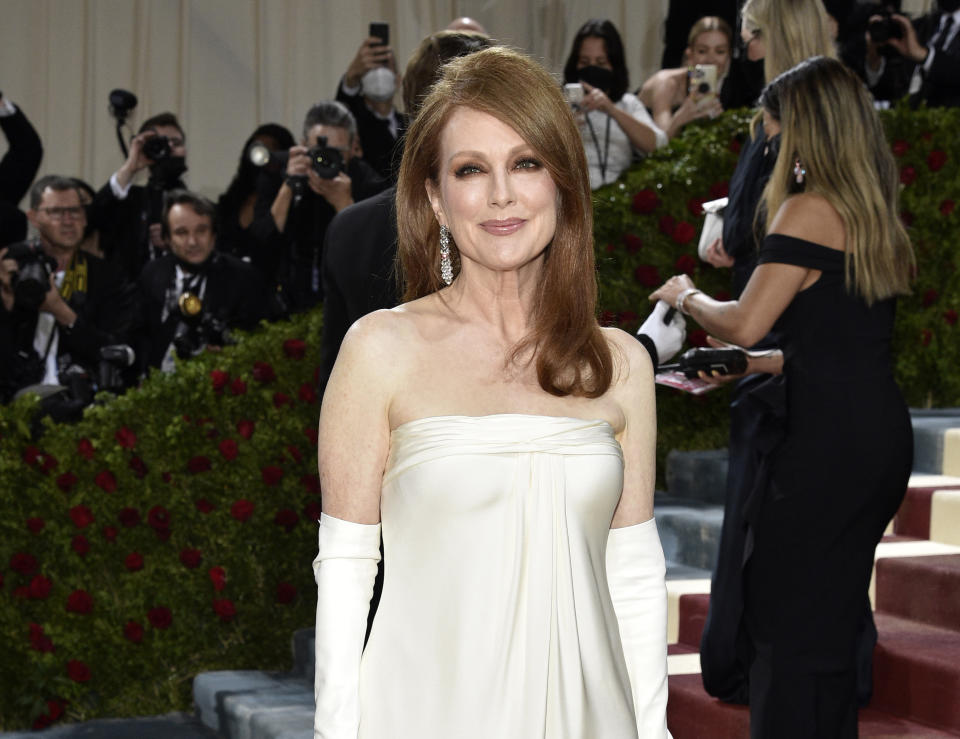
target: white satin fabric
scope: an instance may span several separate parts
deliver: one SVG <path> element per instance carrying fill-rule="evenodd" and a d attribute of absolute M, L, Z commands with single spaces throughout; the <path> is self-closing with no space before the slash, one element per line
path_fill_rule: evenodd
<path fill-rule="evenodd" d="M 361 664 L 360 702 L 362 739 L 531 739 L 637 738 L 629 680 L 605 571 L 605 551 L 610 523 L 623 487 L 623 456 L 611 426 L 603 421 L 533 415 L 505 414 L 476 417 L 457 416 L 427 417 L 394 429 L 380 503 L 386 577 L 381 602 Z"/>

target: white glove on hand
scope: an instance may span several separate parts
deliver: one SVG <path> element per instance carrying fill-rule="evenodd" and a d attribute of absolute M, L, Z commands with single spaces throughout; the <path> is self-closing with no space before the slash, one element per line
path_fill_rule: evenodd
<path fill-rule="evenodd" d="M 630 679 L 639 738 L 647 739 L 661 739 L 670 737 L 666 722 L 666 712 L 668 693 L 667 666 L 667 593 L 665 583 L 665 561 L 655 521 L 651 519 L 645 523 L 609 530 L 606 554 L 606 565 L 608 585 L 617 618 L 628 674 Z"/>
<path fill-rule="evenodd" d="M 357 739 L 360 719 L 359 694 L 359 671 L 370 601 L 380 555 L 379 549 L 381 530 L 380 524 L 361 524 L 335 518 L 323 513 L 320 520 L 319 537 L 319 552 L 313 564 L 318 590 L 315 638 L 315 739 Z"/>
<path fill-rule="evenodd" d="M 651 339 L 656 347 L 660 364 L 668 362 L 682 348 L 686 335 L 686 323 L 683 315 L 676 311 L 669 323 L 664 323 L 664 316 L 671 307 L 662 300 L 658 300 L 653 310 L 636 333 L 645 335 Z"/>

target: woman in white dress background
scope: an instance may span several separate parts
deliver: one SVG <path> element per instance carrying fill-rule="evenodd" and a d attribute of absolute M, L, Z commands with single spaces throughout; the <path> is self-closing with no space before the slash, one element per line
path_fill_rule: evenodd
<path fill-rule="evenodd" d="M 590 189 L 579 132 L 558 85 L 541 66 L 517 52 L 494 47 L 449 63 L 408 132 L 397 194 L 399 255 L 407 303 L 368 315 L 352 326 L 343 343 L 322 403 L 319 458 L 323 505 L 315 570 L 318 587 L 315 736 L 320 737 L 549 737 L 665 737 L 667 688 L 665 567 L 653 514 L 655 407 L 650 356 L 633 336 L 597 325 Z M 366 650 L 362 641 L 382 531 L 385 565 L 383 593 Z"/>

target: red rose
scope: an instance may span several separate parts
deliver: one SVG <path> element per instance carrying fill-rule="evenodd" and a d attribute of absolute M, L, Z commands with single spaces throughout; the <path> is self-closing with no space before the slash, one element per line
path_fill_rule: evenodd
<path fill-rule="evenodd" d="M 95 453 L 95 449 L 90 440 L 86 438 L 81 438 L 77 444 L 77 453 L 81 456 L 88 460 L 92 459 Z"/>
<path fill-rule="evenodd" d="M 26 525 L 29 531 L 34 534 L 39 534 L 45 526 L 45 522 L 43 518 L 35 517 L 31 517 L 26 520 Z"/>
<path fill-rule="evenodd" d="M 627 252 L 633 254 L 639 252 L 643 245 L 642 241 L 638 236 L 628 233 L 623 235 L 622 240 Z"/>
<path fill-rule="evenodd" d="M 222 370 L 215 369 L 210 372 L 210 374 L 213 390 L 217 393 L 221 393 L 230 380 L 230 377 L 228 373 Z"/>
<path fill-rule="evenodd" d="M 268 486 L 272 487 L 279 484 L 285 472 L 281 468 L 271 465 L 261 468 L 261 474 L 263 482 Z"/>
<path fill-rule="evenodd" d="M 289 339 L 283 342 L 283 349 L 284 353 L 288 358 L 297 360 L 301 359 L 305 356 L 306 348 L 306 342 L 300 339 Z"/>
<path fill-rule="evenodd" d="M 131 507 L 125 507 L 120 510 L 118 514 L 118 520 L 125 528 L 131 528 L 139 524 L 141 520 L 141 517 L 138 509 Z"/>
<path fill-rule="evenodd" d="M 902 168 L 900 174 L 900 182 L 905 185 L 909 185 L 916 180 L 917 174 L 915 168 L 909 165 Z"/>
<path fill-rule="evenodd" d="M 298 447 L 291 444 L 292 445 L 287 445 L 286 449 L 291 458 L 297 463 L 300 463 L 302 460 L 302 454 Z"/>
<path fill-rule="evenodd" d="M 141 643 L 144 635 L 144 628 L 139 622 L 131 620 L 124 625 L 123 634 L 125 638 L 131 642 L 138 644 Z"/>
<path fill-rule="evenodd" d="M 688 199 L 687 208 L 692 215 L 696 217 L 703 215 L 704 211 L 702 206 L 706 199 L 701 197 L 696 197 Z"/>
<path fill-rule="evenodd" d="M 77 505 L 70 509 L 69 514 L 74 524 L 78 528 L 84 528 L 91 524 L 95 519 L 91 510 L 86 505 Z"/>
<path fill-rule="evenodd" d="M 693 347 L 700 347 L 707 346 L 707 333 L 702 329 L 695 329 L 688 334 L 688 343 Z"/>
<path fill-rule="evenodd" d="M 276 380 L 276 375 L 272 367 L 269 363 L 258 361 L 254 363 L 252 375 L 253 375 L 253 379 L 260 383 L 268 383 Z"/>
<path fill-rule="evenodd" d="M 70 660 L 67 664 L 67 673 L 69 678 L 75 682 L 81 683 L 90 681 L 91 676 L 91 672 L 89 668 L 84 662 L 77 660 Z"/>
<path fill-rule="evenodd" d="M 147 616 L 149 621 L 153 627 L 159 630 L 163 630 L 169 628 L 172 622 L 172 614 L 169 608 L 162 606 L 149 609 Z"/>
<path fill-rule="evenodd" d="M 956 311 L 952 309 L 948 309 L 948 310 L 944 312 L 943 317 L 946 322 L 952 326 L 956 324 L 958 319 L 958 315 Z"/>
<path fill-rule="evenodd" d="M 42 600 L 48 598 L 52 585 L 52 581 L 41 574 L 36 574 L 31 580 L 28 586 L 28 597 L 37 600 Z"/>
<path fill-rule="evenodd" d="M 315 404 L 317 400 L 316 391 L 311 383 L 305 382 L 299 387 L 298 396 L 301 401 L 308 404 Z"/>
<path fill-rule="evenodd" d="M 128 554 L 125 560 L 125 566 L 127 570 L 132 572 L 141 570 L 144 565 L 144 560 L 143 555 L 138 552 L 133 552 Z"/>
<path fill-rule="evenodd" d="M 939 171 L 947 161 L 947 154 L 941 150 L 932 150 L 927 157 L 927 164 L 930 171 L 935 172 Z"/>
<path fill-rule="evenodd" d="M 17 552 L 12 555 L 10 561 L 10 568 L 25 576 L 33 574 L 38 569 L 38 562 L 34 556 L 25 552 Z"/>
<path fill-rule="evenodd" d="M 697 231 L 693 225 L 685 221 L 680 221 L 675 226 L 671 233 L 671 237 L 674 242 L 680 245 L 686 245 L 696 237 Z"/>
<path fill-rule="evenodd" d="M 189 569 L 195 569 L 202 563 L 202 555 L 200 549 L 184 548 L 179 552 L 179 558 L 182 564 Z"/>
<path fill-rule="evenodd" d="M 731 139 L 730 143 L 728 145 L 728 149 L 732 152 L 736 154 L 740 153 L 742 146 L 742 141 L 736 137 Z"/>
<path fill-rule="evenodd" d="M 601 311 L 598 321 L 601 326 L 609 326 L 613 325 L 617 322 L 617 318 L 616 313 L 608 310 Z"/>
<path fill-rule="evenodd" d="M 300 481 L 303 486 L 310 494 L 319 495 L 321 491 L 319 478 L 317 474 L 306 474 L 301 476 Z"/>
<path fill-rule="evenodd" d="M 83 589 L 74 591 L 68 596 L 66 610 L 70 612 L 81 614 L 87 614 L 91 612 L 93 607 L 93 600 L 91 595 Z"/>
<path fill-rule="evenodd" d="M 41 472 L 46 473 L 58 466 L 58 460 L 54 456 L 44 452 L 41 459 Z"/>
<path fill-rule="evenodd" d="M 934 289 L 928 289 L 924 294 L 922 300 L 922 304 L 924 308 L 929 307 L 935 303 L 939 297 L 938 291 Z"/>
<path fill-rule="evenodd" d="M 275 516 L 274 523 L 284 528 L 287 533 L 288 533 L 295 527 L 299 520 L 296 512 L 291 509 L 280 509 Z"/>
<path fill-rule="evenodd" d="M 30 633 L 29 638 L 31 644 L 31 648 L 42 653 L 53 652 L 55 648 L 51 639 L 45 634 L 42 626 L 31 621 L 29 628 Z"/>
<path fill-rule="evenodd" d="M 649 265 L 640 265 L 634 271 L 634 277 L 643 286 L 652 288 L 657 287 L 663 282 L 656 267 Z"/>
<path fill-rule="evenodd" d="M 68 471 L 60 475 L 56 478 L 56 484 L 64 493 L 68 493 L 78 481 L 77 476 L 71 472 Z"/>
<path fill-rule="evenodd" d="M 697 263 L 696 259 L 690 255 L 686 254 L 679 256 L 675 263 L 675 269 L 679 272 L 692 276 L 695 274 Z"/>
<path fill-rule="evenodd" d="M 319 521 L 322 511 L 321 504 L 317 501 L 309 501 L 304 507 L 303 514 L 306 520 Z"/>
<path fill-rule="evenodd" d="M 910 147 L 909 143 L 903 139 L 899 139 L 894 141 L 892 145 L 892 151 L 895 156 L 900 157 L 907 153 Z"/>
<path fill-rule="evenodd" d="M 663 215 L 658 221 L 658 228 L 663 235 L 671 236 L 676 225 L 676 221 L 671 215 Z"/>
<path fill-rule="evenodd" d="M 223 458 L 229 461 L 235 460 L 238 455 L 238 445 L 236 441 L 232 439 L 224 439 L 218 446 L 219 451 Z"/>
<path fill-rule="evenodd" d="M 193 457 L 187 462 L 187 470 L 193 474 L 196 474 L 210 470 L 212 465 L 210 459 L 205 456 L 200 455 Z"/>
<path fill-rule="evenodd" d="M 293 602 L 296 596 L 297 592 L 296 588 L 291 584 L 287 582 L 281 582 L 277 584 L 276 593 L 276 602 L 280 604 L 288 604 Z"/>
<path fill-rule="evenodd" d="M 147 518 L 148 525 L 156 531 L 169 529 L 171 518 L 167 509 L 160 505 L 156 505 L 149 510 Z"/>
<path fill-rule="evenodd" d="M 125 426 L 122 426 L 115 434 L 115 438 L 117 442 L 122 448 L 131 449 L 135 448 L 137 441 L 137 436 L 132 430 Z"/>
<path fill-rule="evenodd" d="M 215 510 L 216 506 L 205 498 L 195 500 L 195 506 L 198 511 L 205 514 Z"/>
<path fill-rule="evenodd" d="M 639 214 L 647 214 L 653 212 L 660 204 L 660 200 L 656 193 L 650 189 L 644 189 L 634 195 L 632 203 L 632 211 Z"/>
<path fill-rule="evenodd" d="M 208 575 L 213 585 L 215 591 L 221 591 L 225 588 L 226 582 L 226 573 L 224 568 L 220 566 L 214 566 L 208 571 Z"/>
<path fill-rule="evenodd" d="M 249 440 L 254 432 L 255 424 L 252 420 L 243 420 L 243 419 L 237 422 L 236 427 L 237 433 L 245 439 Z"/>
<path fill-rule="evenodd" d="M 922 329 L 920 338 L 922 346 L 927 346 L 931 343 L 932 337 L 932 332 L 928 329 Z"/>
<path fill-rule="evenodd" d="M 63 701 L 55 700 L 47 700 L 48 711 L 48 715 L 53 722 L 62 716 L 66 704 Z"/>
<path fill-rule="evenodd" d="M 312 446 L 316 447 L 318 444 L 318 428 L 315 426 L 308 426 L 303 431 L 304 435 L 308 438 Z"/>
<path fill-rule="evenodd" d="M 90 544 L 87 538 L 81 534 L 76 534 L 71 541 L 71 547 L 79 556 L 83 557 L 89 552 Z"/>
<path fill-rule="evenodd" d="M 277 409 L 281 408 L 285 405 L 292 405 L 292 401 L 290 397 L 285 394 L 281 392 L 275 392 L 273 396 L 273 404 Z"/>
<path fill-rule="evenodd" d="M 33 445 L 28 445 L 24 450 L 22 456 L 22 460 L 27 466 L 36 467 L 38 464 L 43 453 L 39 448 Z"/>
<path fill-rule="evenodd" d="M 143 479 L 149 470 L 143 460 L 139 456 L 134 456 L 129 459 L 128 465 L 138 479 Z"/>
<path fill-rule="evenodd" d="M 954 201 L 951 199 L 944 199 L 940 204 L 939 209 L 942 215 L 949 216 L 953 212 L 955 205 Z"/>
<path fill-rule="evenodd" d="M 251 501 L 244 499 L 240 499 L 232 504 L 230 512 L 232 517 L 241 522 L 247 521 L 253 514 L 255 506 Z"/>
<path fill-rule="evenodd" d="M 720 181 L 710 186 L 708 193 L 710 201 L 729 196 L 729 181 Z"/>
<path fill-rule="evenodd" d="M 232 601 L 228 599 L 213 599 L 213 610 L 223 623 L 231 621 L 236 614 L 236 609 Z"/>
<path fill-rule="evenodd" d="M 115 541 L 117 537 L 118 533 L 117 528 L 108 525 L 103 527 L 102 532 L 104 538 L 111 542 Z"/>
<path fill-rule="evenodd" d="M 115 477 L 111 471 L 107 469 L 103 469 L 97 474 L 94 480 L 95 484 L 108 493 L 112 493 L 116 491 L 117 487 L 117 482 Z"/>
<path fill-rule="evenodd" d="M 245 382 L 239 376 L 231 382 L 230 387 L 230 391 L 232 395 L 237 396 L 245 394 L 247 391 L 247 386 Z"/>
<path fill-rule="evenodd" d="M 634 311 L 628 310 L 624 310 L 619 313 L 618 318 L 618 323 L 623 324 L 632 322 L 638 320 L 638 315 Z"/>

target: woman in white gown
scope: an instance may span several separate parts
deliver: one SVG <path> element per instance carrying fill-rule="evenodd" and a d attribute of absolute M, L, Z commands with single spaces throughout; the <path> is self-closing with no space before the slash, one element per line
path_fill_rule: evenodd
<path fill-rule="evenodd" d="M 650 355 L 631 335 L 596 324 L 590 187 L 578 130 L 556 82 L 537 63 L 514 51 L 494 47 L 449 63 L 407 134 L 397 196 L 400 261 L 407 303 L 360 319 L 347 333 L 327 388 L 320 418 L 319 467 L 324 498 L 315 571 L 318 587 L 315 737 L 377 739 L 665 737 L 666 729 L 666 598 L 663 557 L 653 514 L 655 411 Z M 362 642 L 382 533 L 385 564 L 384 589 L 366 649 Z"/>

